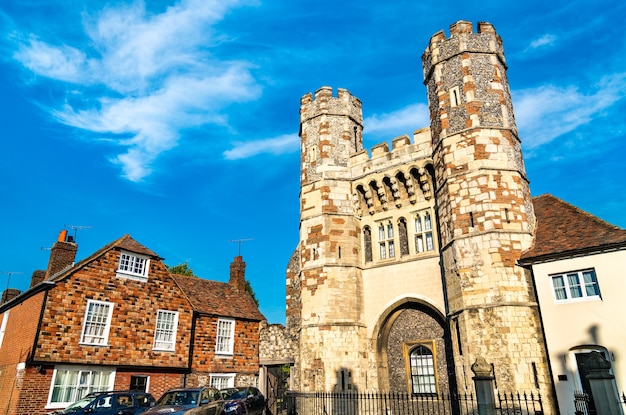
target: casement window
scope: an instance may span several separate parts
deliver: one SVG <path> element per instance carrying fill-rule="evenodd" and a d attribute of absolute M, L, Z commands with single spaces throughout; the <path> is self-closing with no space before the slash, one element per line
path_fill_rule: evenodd
<path fill-rule="evenodd" d="M 227 355 L 232 355 L 233 353 L 235 321 L 231 319 L 218 319 L 217 331 L 216 346 L 216 354 Z"/>
<path fill-rule="evenodd" d="M 0 325 L 0 347 L 1 347 L 6 329 L 10 312 L 10 310 L 7 310 L 3 315 L 2 321 Z"/>
<path fill-rule="evenodd" d="M 148 277 L 149 261 L 149 257 L 126 251 L 121 251 L 117 272 L 117 277 L 134 279 L 141 281 L 146 281 Z"/>
<path fill-rule="evenodd" d="M 149 376 L 143 375 L 131 375 L 130 381 L 130 385 L 129 390 L 134 391 L 141 391 L 146 392 L 148 389 L 149 380 Z"/>
<path fill-rule="evenodd" d="M 112 315 L 114 304 L 112 303 L 98 301 L 88 300 L 86 313 L 83 322 L 83 326 L 80 341 L 81 344 L 96 345 L 107 345 Z"/>
<path fill-rule="evenodd" d="M 558 302 L 572 301 L 590 299 L 600 299 L 600 290 L 595 271 L 594 269 L 589 269 L 585 270 L 569 272 L 551 276 L 552 286 L 555 300 Z"/>
<path fill-rule="evenodd" d="M 379 223 L 379 259 L 395 258 L 395 251 L 394 232 L 393 223 L 390 221 L 386 223 Z"/>
<path fill-rule="evenodd" d="M 104 370 L 100 368 L 81 367 L 83 368 L 58 366 L 54 369 L 47 408 L 53 408 L 64 407 L 82 398 L 89 393 L 111 390 L 114 388 L 115 370 Z"/>
<path fill-rule="evenodd" d="M 157 315 L 157 319 L 155 331 L 153 348 L 154 350 L 173 351 L 175 347 L 178 319 L 178 312 L 163 310 L 158 310 Z"/>
<path fill-rule="evenodd" d="M 234 387 L 235 374 L 210 374 L 210 386 L 214 387 L 218 389 L 221 389 L 229 387 Z"/>
<path fill-rule="evenodd" d="M 434 250 L 433 229 L 432 217 L 429 211 L 423 211 L 417 213 L 415 217 L 415 248 L 417 253 L 420 253 Z"/>
<path fill-rule="evenodd" d="M 410 351 L 410 369 L 412 393 L 417 395 L 430 394 L 437 394 L 434 359 L 433 351 L 424 345 L 419 345 Z"/>

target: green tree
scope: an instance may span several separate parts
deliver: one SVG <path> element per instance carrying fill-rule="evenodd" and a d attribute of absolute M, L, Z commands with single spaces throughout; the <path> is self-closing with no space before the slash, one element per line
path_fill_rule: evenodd
<path fill-rule="evenodd" d="M 249 281 L 250 280 L 245 279 L 245 288 L 246 290 L 250 295 L 258 308 L 259 305 L 259 302 L 251 285 Z"/>
<path fill-rule="evenodd" d="M 187 262 L 184 263 L 172 266 L 168 266 L 169 271 L 174 274 L 180 275 L 197 277 L 189 266 Z"/>

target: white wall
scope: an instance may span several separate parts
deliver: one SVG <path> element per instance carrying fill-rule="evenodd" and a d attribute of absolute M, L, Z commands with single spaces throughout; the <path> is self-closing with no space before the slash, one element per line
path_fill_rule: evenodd
<path fill-rule="evenodd" d="M 603 348 L 607 351 L 612 364 L 618 391 L 626 391 L 626 249 L 619 251 L 533 265 L 533 270 L 555 385 L 561 414 L 574 414 L 574 390 L 582 390 L 574 352 L 590 351 L 596 348 Z M 600 299 L 574 300 L 563 303 L 557 303 L 553 291 L 551 275 L 581 270 L 595 268 L 600 291 Z M 559 375 L 566 376 L 567 380 L 559 380 Z"/>

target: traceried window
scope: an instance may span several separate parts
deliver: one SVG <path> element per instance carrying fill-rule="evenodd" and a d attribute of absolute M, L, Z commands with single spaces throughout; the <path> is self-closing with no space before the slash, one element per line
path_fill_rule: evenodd
<path fill-rule="evenodd" d="M 379 224 L 379 255 L 380 259 L 393 258 L 395 257 L 395 253 L 394 230 L 393 225 L 391 221 Z"/>
<path fill-rule="evenodd" d="M 175 347 L 178 319 L 178 312 L 162 310 L 158 310 L 153 349 L 156 350 L 173 351 Z"/>
<path fill-rule="evenodd" d="M 413 394 L 437 394 L 434 361 L 433 354 L 431 350 L 425 346 L 419 345 L 410 351 L 410 364 L 412 388 Z"/>
<path fill-rule="evenodd" d="M 149 265 L 149 258 L 141 255 L 125 251 L 120 252 L 120 258 L 117 272 L 117 276 L 123 278 L 129 278 L 143 281 L 147 280 L 147 276 Z"/>
<path fill-rule="evenodd" d="M 221 389 L 229 387 L 234 387 L 235 374 L 210 374 L 210 386 L 214 387 L 218 389 Z"/>
<path fill-rule="evenodd" d="M 54 371 L 52 382 L 52 386 L 47 407 L 64 407 L 82 398 L 89 393 L 102 391 L 113 390 L 114 385 L 115 371 L 96 368 L 85 367 L 81 368 L 73 367 L 57 366 Z"/>
<path fill-rule="evenodd" d="M 420 253 L 434 250 L 433 227 L 432 218 L 429 211 L 423 211 L 417 213 L 415 216 L 415 244 L 416 252 Z"/>
<path fill-rule="evenodd" d="M 219 319 L 217 328 L 216 349 L 216 354 L 229 355 L 233 355 L 234 335 L 235 321 L 231 319 Z"/>
<path fill-rule="evenodd" d="M 113 308 L 114 304 L 112 303 L 89 300 L 87 306 L 87 308 L 83 322 L 83 325 L 80 343 L 92 345 L 107 345 Z"/>
<path fill-rule="evenodd" d="M 571 301 L 589 299 L 600 299 L 600 290 L 595 271 L 593 268 L 588 270 L 576 271 L 551 276 L 554 297 L 557 302 Z"/>

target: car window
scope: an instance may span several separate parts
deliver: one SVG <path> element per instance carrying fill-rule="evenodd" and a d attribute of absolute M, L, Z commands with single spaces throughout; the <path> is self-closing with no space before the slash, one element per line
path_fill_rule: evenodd
<path fill-rule="evenodd" d="M 149 407 L 150 405 L 150 398 L 146 395 L 136 395 L 135 397 L 137 401 L 138 406 L 143 407 Z"/>
<path fill-rule="evenodd" d="M 112 407 L 113 403 L 112 402 L 112 396 L 108 395 L 110 396 L 104 396 L 97 399 L 92 407 L 93 411 L 94 412 L 98 413 L 99 412 L 103 412 L 110 411 Z"/>
<path fill-rule="evenodd" d="M 221 392 L 216 389 L 212 389 L 211 392 L 212 396 L 212 400 L 217 401 L 221 400 L 222 398 Z"/>
<path fill-rule="evenodd" d="M 200 402 L 205 401 L 205 400 L 210 401 L 210 399 L 209 395 L 208 390 L 207 391 L 206 389 L 201 392 L 200 401 Z"/>
<path fill-rule="evenodd" d="M 133 405 L 133 400 L 131 395 L 118 395 L 116 398 L 118 406 L 123 408 L 126 407 L 132 407 Z"/>

